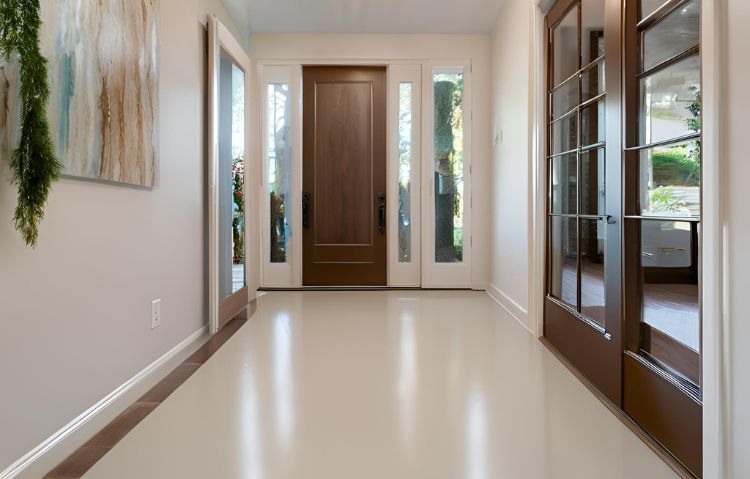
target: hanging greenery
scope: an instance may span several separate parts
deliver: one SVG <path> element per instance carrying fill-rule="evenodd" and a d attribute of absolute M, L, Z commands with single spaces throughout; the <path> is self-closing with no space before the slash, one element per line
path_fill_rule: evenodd
<path fill-rule="evenodd" d="M 40 15 L 40 0 L 1 0 L 0 5 L 0 55 L 6 62 L 18 59 L 20 74 L 21 121 L 21 137 L 19 147 L 11 153 L 10 166 L 12 177 L 10 181 L 18 187 L 18 202 L 14 218 L 15 226 L 21 233 L 27 245 L 35 247 L 38 239 L 38 226 L 44 215 L 44 208 L 52 184 L 60 177 L 62 166 L 55 156 L 53 143 L 50 136 L 46 107 L 49 96 L 47 61 L 40 51 L 39 43 Z"/>

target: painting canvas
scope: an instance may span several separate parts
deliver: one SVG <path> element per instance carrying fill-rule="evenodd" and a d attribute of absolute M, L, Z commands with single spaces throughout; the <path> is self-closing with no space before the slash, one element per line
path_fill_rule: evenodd
<path fill-rule="evenodd" d="M 48 108 L 51 132 L 66 175 L 146 187 L 156 187 L 158 179 L 158 62 L 159 0 L 107 0 L 89 1 L 50 0 L 42 2 L 42 51 L 49 60 L 50 100 Z"/>

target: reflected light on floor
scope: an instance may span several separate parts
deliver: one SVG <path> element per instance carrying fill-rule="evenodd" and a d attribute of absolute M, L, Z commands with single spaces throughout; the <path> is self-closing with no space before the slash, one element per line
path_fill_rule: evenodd
<path fill-rule="evenodd" d="M 292 341 L 291 320 L 287 311 L 283 311 L 276 315 L 272 323 L 273 367 L 274 415 L 276 432 L 279 443 L 285 449 L 289 448 L 294 427 L 295 418 L 292 356 Z"/>

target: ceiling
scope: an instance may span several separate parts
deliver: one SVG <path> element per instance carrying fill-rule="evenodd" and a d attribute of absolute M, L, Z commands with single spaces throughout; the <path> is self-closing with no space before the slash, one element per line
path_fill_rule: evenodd
<path fill-rule="evenodd" d="M 229 10 L 254 33 L 271 32 L 302 33 L 406 33 L 423 34 L 428 33 L 451 34 L 487 33 L 491 32 L 503 0 L 224 0 Z"/>

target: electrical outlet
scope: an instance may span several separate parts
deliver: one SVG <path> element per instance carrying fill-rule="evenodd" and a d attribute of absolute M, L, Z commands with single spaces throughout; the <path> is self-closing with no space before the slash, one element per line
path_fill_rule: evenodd
<path fill-rule="evenodd" d="M 160 326 L 161 322 L 161 299 L 157 299 L 152 301 L 151 316 L 151 328 L 152 330 Z"/>

